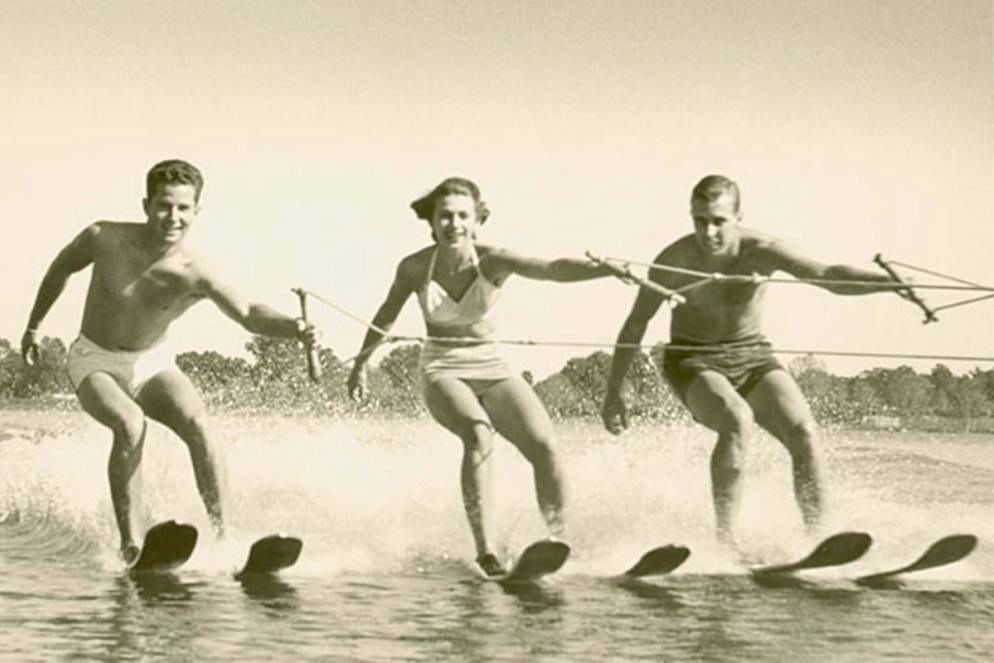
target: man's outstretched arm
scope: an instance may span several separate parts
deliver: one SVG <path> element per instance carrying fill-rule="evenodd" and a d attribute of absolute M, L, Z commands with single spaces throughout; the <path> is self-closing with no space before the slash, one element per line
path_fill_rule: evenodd
<path fill-rule="evenodd" d="M 845 264 L 823 264 L 799 253 L 780 242 L 774 242 L 765 248 L 772 260 L 774 269 L 783 271 L 801 280 L 856 281 L 863 283 L 816 283 L 817 286 L 839 295 L 862 295 L 880 292 L 894 292 L 894 280 L 886 274 Z"/>
<path fill-rule="evenodd" d="M 34 363 L 39 350 L 38 337 L 40 325 L 64 289 L 71 275 L 83 269 L 93 262 L 95 254 L 95 247 L 101 228 L 99 223 L 94 223 L 85 229 L 60 251 L 47 270 L 42 280 L 28 319 L 27 326 L 21 341 L 21 351 L 23 359 L 30 364 Z"/>
<path fill-rule="evenodd" d="M 295 339 L 310 343 L 315 342 L 313 326 L 305 324 L 301 319 L 288 316 L 264 304 L 248 301 L 235 289 L 219 279 L 215 274 L 201 270 L 199 289 L 200 293 L 215 303 L 222 312 L 252 334 L 274 337 Z"/>

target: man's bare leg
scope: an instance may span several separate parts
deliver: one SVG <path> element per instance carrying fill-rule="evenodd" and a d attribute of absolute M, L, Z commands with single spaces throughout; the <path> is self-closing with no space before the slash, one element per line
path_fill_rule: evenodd
<path fill-rule="evenodd" d="M 77 397 L 82 407 L 89 415 L 112 431 L 113 441 L 108 463 L 108 475 L 114 512 L 121 539 L 120 546 L 122 557 L 129 563 L 137 557 L 138 549 L 135 539 L 134 506 L 141 489 L 139 468 L 143 453 L 146 428 L 146 422 L 144 414 L 139 406 L 109 374 L 96 372 L 85 377 L 77 391 Z"/>
<path fill-rule="evenodd" d="M 725 377 L 714 371 L 705 371 L 696 376 L 688 386 L 685 396 L 685 403 L 697 421 L 718 433 L 718 439 L 711 457 L 712 494 L 714 503 L 718 540 L 727 545 L 734 546 L 734 529 L 741 503 L 744 455 L 748 429 L 753 420 L 751 407 L 735 390 Z"/>
<path fill-rule="evenodd" d="M 786 371 L 778 370 L 766 374 L 748 395 L 748 400 L 754 411 L 757 423 L 769 432 L 785 446 L 791 456 L 793 471 L 794 493 L 808 531 L 813 534 L 818 534 L 824 503 L 824 482 L 820 457 L 816 443 L 816 425 L 804 396 L 797 384 Z"/>
<path fill-rule="evenodd" d="M 144 385 L 138 395 L 138 400 L 147 415 L 167 426 L 177 434 L 188 447 L 198 489 L 216 535 L 220 537 L 224 535 L 225 528 L 224 509 L 226 499 L 224 462 L 208 431 L 206 410 L 203 401 L 188 378 L 178 370 L 173 369 L 157 374 Z"/>

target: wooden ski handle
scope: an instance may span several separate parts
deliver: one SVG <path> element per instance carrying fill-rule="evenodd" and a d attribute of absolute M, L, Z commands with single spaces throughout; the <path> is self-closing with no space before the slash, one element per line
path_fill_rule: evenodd
<path fill-rule="evenodd" d="M 319 383 L 321 376 L 321 367 L 319 355 L 316 346 L 309 345 L 305 347 L 307 360 L 309 376 L 312 382 Z M 298 295 L 301 313 L 301 318 L 305 323 L 308 321 L 306 296 L 307 298 L 307 294 L 302 288 L 296 288 L 292 291 Z"/>
<path fill-rule="evenodd" d="M 925 316 L 923 324 L 927 324 L 931 322 L 938 322 L 936 315 L 914 291 L 912 286 L 908 285 L 906 292 L 906 298 L 913 303 L 920 307 Z M 874 262 L 889 275 L 892 279 L 898 283 L 904 284 L 905 283 L 883 258 L 881 254 L 877 253 L 874 258 Z"/>
<path fill-rule="evenodd" d="M 587 259 L 596 264 L 605 267 L 612 272 L 614 276 L 625 282 L 634 283 L 658 293 L 663 296 L 664 300 L 672 307 L 685 303 L 685 298 L 677 292 L 664 287 L 658 284 L 639 277 L 633 274 L 628 267 L 622 267 L 613 264 L 595 255 L 591 252 L 587 250 L 586 255 Z"/>

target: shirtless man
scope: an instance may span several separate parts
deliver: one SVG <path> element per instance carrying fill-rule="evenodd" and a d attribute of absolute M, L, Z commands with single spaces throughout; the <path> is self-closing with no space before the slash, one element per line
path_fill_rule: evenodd
<path fill-rule="evenodd" d="M 168 326 L 201 299 L 211 299 L 226 315 L 254 334 L 297 339 L 311 345 L 315 339 L 313 327 L 260 304 L 251 303 L 215 275 L 200 258 L 188 249 L 184 240 L 198 213 L 203 180 L 200 172 L 187 162 L 175 160 L 160 162 L 148 172 L 143 206 L 147 219 L 144 224 L 99 221 L 87 227 L 60 251 L 44 275 L 21 342 L 22 357 L 30 364 L 37 358 L 39 326 L 72 275 L 93 264 L 93 270 L 86 298 L 80 334 L 68 349 L 67 370 L 83 410 L 114 433 L 108 467 L 111 495 L 121 539 L 121 555 L 128 564 L 138 556 L 132 510 L 139 491 L 139 475 L 148 415 L 173 430 L 188 446 L 198 488 L 217 536 L 223 535 L 223 468 L 217 447 L 208 434 L 204 403 L 188 378 L 179 370 L 166 340 Z"/>
<path fill-rule="evenodd" d="M 823 505 L 823 477 L 815 443 L 816 425 L 801 391 L 771 352 L 771 345 L 761 332 L 760 315 L 766 284 L 740 281 L 736 282 L 707 282 L 685 292 L 686 302 L 674 308 L 671 321 L 671 346 L 664 353 L 663 375 L 696 420 L 719 434 L 711 459 L 712 492 L 719 540 L 730 544 L 740 498 L 746 433 L 753 420 L 784 444 L 792 459 L 795 496 L 809 531 L 817 529 Z M 741 227 L 739 187 L 725 176 L 711 175 L 701 180 L 692 191 L 690 208 L 695 230 L 666 247 L 653 261 L 657 264 L 709 273 L 768 276 L 779 270 L 799 278 L 868 282 L 864 284 L 825 284 L 820 286 L 836 294 L 853 295 L 895 290 L 888 276 L 846 265 L 824 265 L 799 254 L 779 241 Z M 638 344 L 663 300 L 661 293 L 642 287 L 619 335 L 601 415 L 606 428 L 617 435 L 629 425 L 621 387 L 635 350 L 619 344 Z M 677 289 L 700 280 L 700 277 L 652 269 L 649 278 L 665 288 Z"/>

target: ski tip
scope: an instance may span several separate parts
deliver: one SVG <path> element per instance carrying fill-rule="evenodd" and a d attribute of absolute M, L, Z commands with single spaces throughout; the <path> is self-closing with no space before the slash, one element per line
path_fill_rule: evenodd
<path fill-rule="evenodd" d="M 932 546 L 934 548 L 941 544 L 947 548 L 950 552 L 954 552 L 961 558 L 972 553 L 979 543 L 978 537 L 972 534 L 959 534 L 947 536 Z"/>
<path fill-rule="evenodd" d="M 515 565 L 519 565 L 523 562 L 527 564 L 529 560 L 543 560 L 541 564 L 556 568 L 557 569 L 563 565 L 571 553 L 571 549 L 569 545 L 562 541 L 550 539 L 537 541 L 531 544 L 522 551 Z"/>
<path fill-rule="evenodd" d="M 126 568 L 130 574 L 170 572 L 187 561 L 193 552 L 198 540 L 198 531 L 194 526 L 172 520 L 155 524 L 146 532 L 144 541 L 137 555 Z"/>
<path fill-rule="evenodd" d="M 861 558 L 873 543 L 872 537 L 864 532 L 848 531 L 833 535 L 821 541 L 809 555 L 802 559 L 792 563 L 754 568 L 750 569 L 750 574 L 754 576 L 782 575 L 807 570 L 847 564 Z"/>
<path fill-rule="evenodd" d="M 561 540 L 553 539 L 543 539 L 535 542 L 529 545 L 522 553 L 523 554 L 529 550 L 542 550 L 549 553 L 555 552 L 560 555 L 569 555 L 571 549 L 569 545 Z"/>
<path fill-rule="evenodd" d="M 245 566 L 235 574 L 236 579 L 253 576 L 270 575 L 294 565 L 297 561 L 302 551 L 303 543 L 300 538 L 278 534 L 274 534 L 259 539 L 251 546 Z"/>
<path fill-rule="evenodd" d="M 858 531 L 844 531 L 831 536 L 822 541 L 816 550 L 825 550 L 833 552 L 843 549 L 853 551 L 865 552 L 873 542 L 872 536 L 866 532 Z"/>
<path fill-rule="evenodd" d="M 685 562 L 689 557 L 691 553 L 690 549 L 684 546 L 674 545 L 666 545 L 651 550 L 646 553 L 631 567 L 622 576 L 629 578 L 642 578 L 670 573 Z"/>
<path fill-rule="evenodd" d="M 969 555 L 978 546 L 978 538 L 971 534 L 958 534 L 944 537 L 934 543 L 916 560 L 908 565 L 883 572 L 860 577 L 853 581 L 859 586 L 881 589 L 899 588 L 903 586 L 901 579 L 905 574 L 931 569 L 955 563 Z"/>
<path fill-rule="evenodd" d="M 971 554 L 978 544 L 978 538 L 971 534 L 957 534 L 944 537 L 931 545 L 921 557 L 911 565 L 912 570 L 917 570 L 954 563 Z"/>
<path fill-rule="evenodd" d="M 544 576 L 558 571 L 565 563 L 570 554 L 571 550 L 569 545 L 561 541 L 548 539 L 535 542 L 523 550 L 521 554 L 507 573 L 489 578 L 503 585 L 522 584 L 532 584 Z"/>
<path fill-rule="evenodd" d="M 837 534 L 830 537 L 821 542 L 806 560 L 812 566 L 832 566 L 846 564 L 863 556 L 873 543 L 873 539 L 868 533 L 851 531 Z"/>

